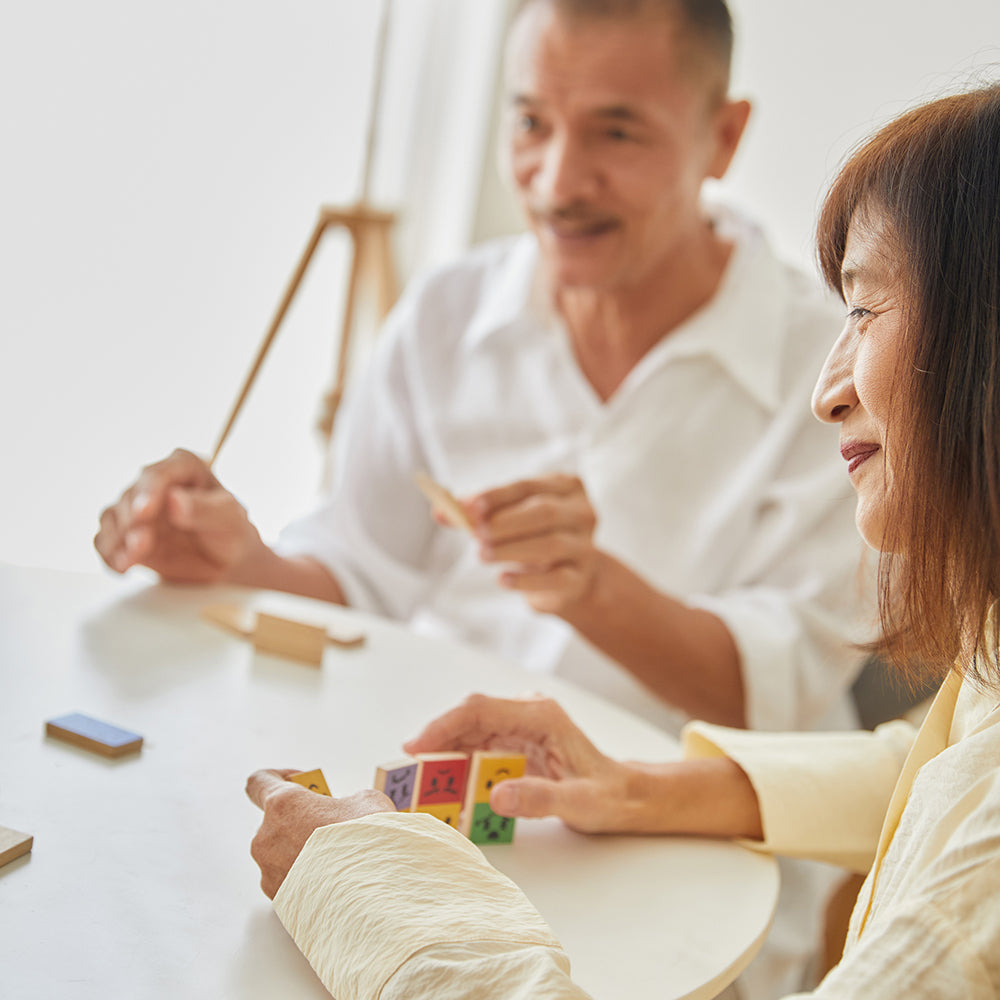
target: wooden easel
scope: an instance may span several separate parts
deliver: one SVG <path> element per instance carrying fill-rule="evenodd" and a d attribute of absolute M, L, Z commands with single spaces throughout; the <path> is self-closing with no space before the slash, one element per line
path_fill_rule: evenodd
<path fill-rule="evenodd" d="M 361 198 L 351 207 L 321 206 L 316 224 L 290 279 L 212 453 L 209 465 L 214 465 L 256 378 L 323 236 L 332 227 L 346 228 L 352 244 L 352 256 L 336 361 L 330 389 L 324 394 L 317 426 L 326 444 L 330 439 L 346 383 L 349 366 L 351 342 L 355 327 L 355 313 L 361 287 L 374 285 L 376 300 L 376 316 L 380 322 L 395 303 L 399 289 L 391 242 L 396 213 L 373 208 L 368 200 L 384 63 L 385 44 L 391 0 L 383 0 L 375 58 L 375 85 L 369 114 L 365 155 L 363 165 Z M 324 480 L 330 470 L 324 467 Z"/>

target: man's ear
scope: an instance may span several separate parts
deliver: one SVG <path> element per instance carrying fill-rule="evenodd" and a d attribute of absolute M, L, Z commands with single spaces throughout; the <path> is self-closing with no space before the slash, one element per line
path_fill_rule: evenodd
<path fill-rule="evenodd" d="M 746 127 L 751 111 L 750 101 L 742 100 L 737 101 L 725 100 L 714 113 L 712 125 L 715 135 L 715 148 L 708 166 L 707 177 L 721 179 L 728 169 Z"/>

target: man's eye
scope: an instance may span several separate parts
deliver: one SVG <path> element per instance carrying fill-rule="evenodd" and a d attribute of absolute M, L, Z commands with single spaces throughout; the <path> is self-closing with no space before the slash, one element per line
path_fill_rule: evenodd
<path fill-rule="evenodd" d="M 541 124 L 539 119 L 536 115 L 526 114 L 519 114 L 515 120 L 515 128 L 521 132 L 531 132 L 537 130 Z"/>

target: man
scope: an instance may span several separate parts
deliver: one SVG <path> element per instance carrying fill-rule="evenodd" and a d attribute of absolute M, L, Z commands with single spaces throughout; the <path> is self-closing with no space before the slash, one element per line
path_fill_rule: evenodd
<path fill-rule="evenodd" d="M 855 578 L 860 548 L 838 458 L 808 410 L 812 383 L 840 323 L 808 284 L 775 261 L 754 229 L 731 213 L 702 207 L 701 185 L 725 174 L 746 124 L 750 106 L 727 97 L 732 28 L 723 0 L 526 0 L 512 24 L 507 53 L 509 170 L 533 235 L 489 245 L 409 289 L 390 319 L 369 372 L 354 386 L 338 431 L 335 487 L 320 510 L 289 527 L 273 549 L 263 543 L 244 511 L 199 458 L 182 451 L 149 468 L 103 517 L 96 548 L 116 571 L 141 562 L 173 580 L 221 580 L 301 593 L 387 614 L 424 631 L 450 634 L 504 653 L 532 669 L 558 671 L 673 729 L 688 717 L 766 729 L 841 728 L 853 721 L 846 692 L 860 661 L 850 647 L 862 596 Z M 432 521 L 412 477 L 424 469 L 463 498 L 476 540 Z M 787 948 L 786 972 L 803 958 L 801 941 Z"/>

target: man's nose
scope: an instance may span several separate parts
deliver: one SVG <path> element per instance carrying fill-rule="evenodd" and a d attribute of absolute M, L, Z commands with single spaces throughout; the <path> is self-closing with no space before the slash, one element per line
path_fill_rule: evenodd
<path fill-rule="evenodd" d="M 584 143 L 569 133 L 557 131 L 552 135 L 543 152 L 542 160 L 536 179 L 536 191 L 552 206 L 557 207 L 591 196 L 596 188 L 596 175 Z"/>

